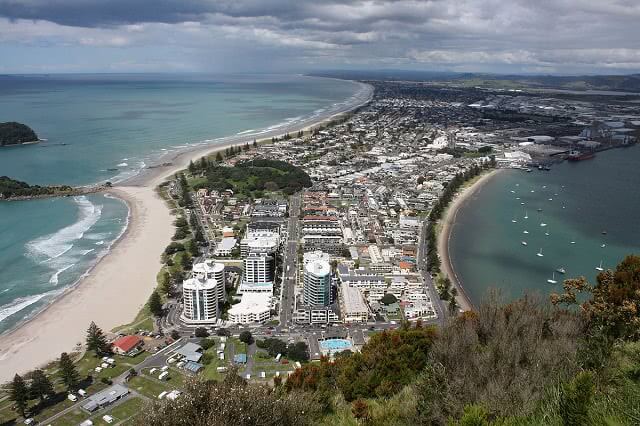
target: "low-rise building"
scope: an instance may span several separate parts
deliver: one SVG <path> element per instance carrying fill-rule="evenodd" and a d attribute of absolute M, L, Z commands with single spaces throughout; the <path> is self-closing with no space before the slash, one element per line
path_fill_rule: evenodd
<path fill-rule="evenodd" d="M 263 323 L 269 320 L 271 309 L 271 293 L 263 293 L 258 292 L 254 293 L 243 293 L 240 303 L 233 305 L 228 312 L 228 321 L 232 323 L 244 324 L 255 323 Z"/>
<path fill-rule="evenodd" d="M 117 354 L 121 355 L 132 356 L 139 352 L 144 343 L 141 337 L 136 335 L 127 335 L 119 338 L 112 342 L 111 347 L 113 351 Z"/>

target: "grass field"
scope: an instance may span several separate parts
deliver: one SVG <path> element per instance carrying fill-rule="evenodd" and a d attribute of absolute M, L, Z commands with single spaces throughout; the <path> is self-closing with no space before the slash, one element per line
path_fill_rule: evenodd
<path fill-rule="evenodd" d="M 142 376 L 138 376 L 131 379 L 128 384 L 130 388 L 135 390 L 141 394 L 153 399 L 157 399 L 158 395 L 164 391 L 169 391 L 175 388 L 171 380 L 171 378 L 165 382 L 161 382 Z"/>

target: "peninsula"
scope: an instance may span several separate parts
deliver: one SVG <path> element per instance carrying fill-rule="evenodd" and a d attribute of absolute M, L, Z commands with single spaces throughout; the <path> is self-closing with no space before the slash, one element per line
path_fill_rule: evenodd
<path fill-rule="evenodd" d="M 39 142 L 39 137 L 30 127 L 24 124 L 16 122 L 4 122 L 0 124 L 0 146 L 8 146 L 35 143 Z"/>
<path fill-rule="evenodd" d="M 96 192 L 103 188 L 109 187 L 110 184 L 81 187 L 74 187 L 67 185 L 49 185 L 45 186 L 31 185 L 25 182 L 13 179 L 6 176 L 0 176 L 0 200 L 22 200 L 38 198 L 81 195 Z"/>

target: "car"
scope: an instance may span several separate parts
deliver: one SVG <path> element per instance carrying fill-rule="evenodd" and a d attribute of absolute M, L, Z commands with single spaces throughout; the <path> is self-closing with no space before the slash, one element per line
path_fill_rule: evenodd
<path fill-rule="evenodd" d="M 108 415 L 104 415 L 102 418 L 105 422 L 110 424 L 114 422 L 114 418 L 112 416 Z"/>

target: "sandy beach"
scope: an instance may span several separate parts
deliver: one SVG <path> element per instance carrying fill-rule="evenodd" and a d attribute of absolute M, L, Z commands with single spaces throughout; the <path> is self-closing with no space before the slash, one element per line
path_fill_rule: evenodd
<path fill-rule="evenodd" d="M 90 322 L 94 321 L 105 330 L 109 330 L 134 318 L 146 301 L 156 284 L 155 278 L 160 266 L 160 254 L 173 234 L 173 219 L 165 203 L 151 187 L 122 187 L 111 190 L 110 194 L 126 201 L 130 210 L 129 225 L 124 233 L 112 247 L 111 252 L 102 259 L 79 284 L 70 289 L 35 317 L 10 333 L 0 336 L 0 382 L 10 380 L 16 372 L 22 373 L 53 360 L 62 352 L 75 350 L 78 343 L 84 343 L 86 330 Z"/>
<path fill-rule="evenodd" d="M 54 360 L 62 352 L 68 352 L 78 349 L 78 344 L 84 344 L 87 326 L 93 321 L 105 331 L 130 322 L 144 305 L 156 284 L 156 276 L 161 266 L 160 257 L 174 232 L 173 219 L 165 203 L 155 191 L 156 187 L 170 176 L 187 167 L 190 161 L 222 151 L 230 146 L 243 145 L 254 140 L 269 142 L 272 137 L 309 129 L 323 124 L 368 102 L 373 94 L 373 87 L 363 84 L 363 89 L 348 103 L 327 117 L 312 117 L 273 130 L 227 137 L 175 153 L 172 158 L 163 158 L 161 164 L 142 170 L 138 175 L 116 185 L 109 193 L 125 201 L 129 208 L 129 223 L 124 233 L 113 245 L 110 252 L 102 258 L 84 278 L 32 318 L 15 329 L 0 336 L 0 383 L 10 380 L 15 373 L 24 373 Z"/>
<path fill-rule="evenodd" d="M 441 226 L 438 236 L 438 251 L 441 261 L 441 269 L 449 278 L 458 291 L 457 302 L 461 309 L 466 310 L 473 310 L 474 306 L 464 290 L 464 286 L 460 279 L 456 274 L 451 262 L 449 250 L 449 243 L 454 226 L 455 226 L 457 214 L 461 207 L 489 181 L 500 170 L 496 169 L 488 172 L 484 174 L 471 185 L 465 187 L 453 200 L 447 209 L 440 224 Z"/>

